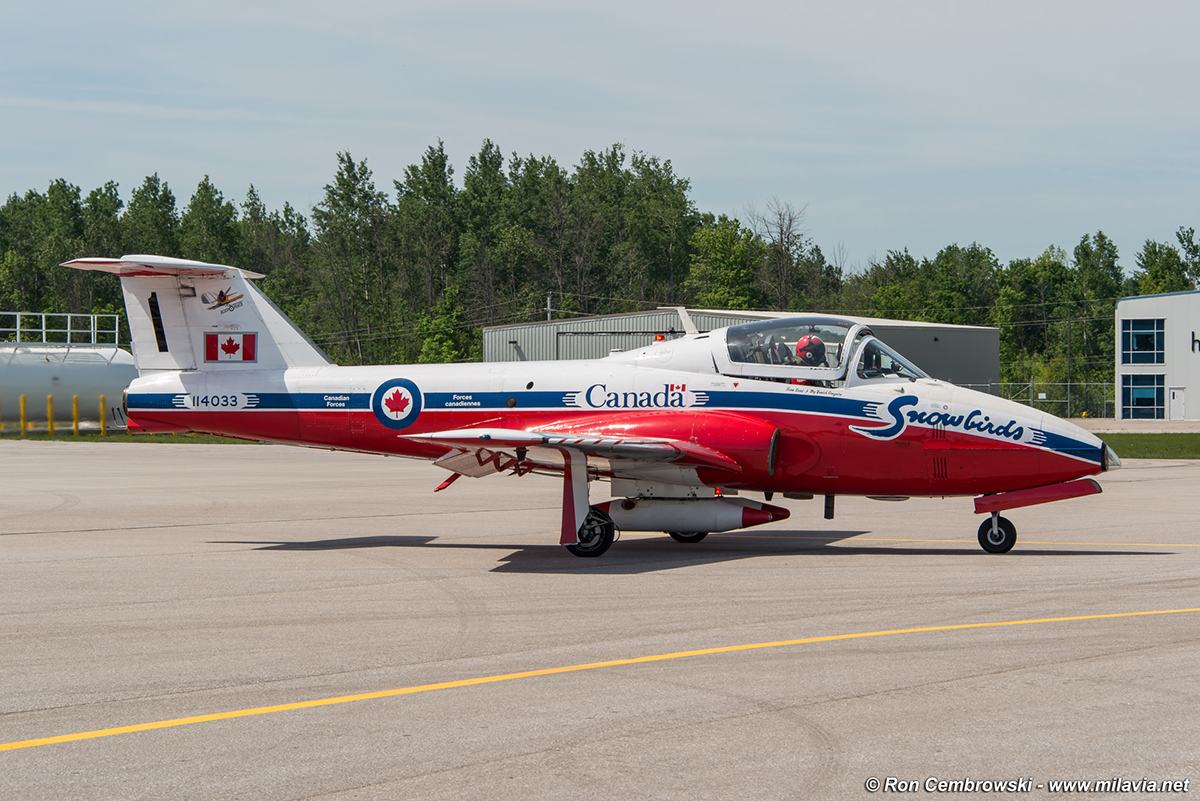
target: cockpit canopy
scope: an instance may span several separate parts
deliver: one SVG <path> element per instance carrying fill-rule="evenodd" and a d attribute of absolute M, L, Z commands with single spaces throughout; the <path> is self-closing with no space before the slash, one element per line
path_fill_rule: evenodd
<path fill-rule="evenodd" d="M 828 385 L 880 380 L 909 380 L 928 377 L 924 372 L 875 337 L 865 325 L 847 319 L 815 316 L 774 319 L 734 326 L 725 330 L 725 354 L 718 354 L 714 347 L 714 360 L 720 372 L 732 375 Z M 722 355 L 729 361 L 722 365 Z"/>
<path fill-rule="evenodd" d="M 789 318 L 749 323 L 730 327 L 726 332 L 726 345 L 730 361 L 739 364 L 781 365 L 833 368 L 838 367 L 845 352 L 845 341 L 855 326 L 848 321 L 829 318 Z"/>
<path fill-rule="evenodd" d="M 807 315 L 758 321 L 655 344 L 650 347 L 609 356 L 614 360 L 650 367 L 701 372 L 714 372 L 725 375 L 826 387 L 853 385 L 869 382 L 911 380 L 929 376 L 874 336 L 864 323 L 832 316 Z"/>

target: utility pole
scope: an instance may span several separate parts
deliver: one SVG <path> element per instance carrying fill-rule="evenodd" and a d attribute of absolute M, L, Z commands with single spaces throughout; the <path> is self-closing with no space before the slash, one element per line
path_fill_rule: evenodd
<path fill-rule="evenodd" d="M 551 322 L 552 316 L 551 299 L 551 295 L 548 293 L 546 304 L 546 320 Z"/>
<path fill-rule="evenodd" d="M 1072 378 L 1072 348 L 1071 325 L 1072 321 L 1070 316 L 1068 316 L 1068 347 L 1067 380 L 1067 418 L 1071 418 L 1071 400 Z"/>

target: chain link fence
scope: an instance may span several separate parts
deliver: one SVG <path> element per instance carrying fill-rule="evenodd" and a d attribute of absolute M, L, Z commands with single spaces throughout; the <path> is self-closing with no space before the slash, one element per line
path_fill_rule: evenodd
<path fill-rule="evenodd" d="M 1064 418 L 1079 417 L 1114 418 L 1116 413 L 1115 385 L 1111 383 L 1059 383 L 1025 382 L 1018 383 L 966 384 L 968 388 L 1009 399 Z"/>

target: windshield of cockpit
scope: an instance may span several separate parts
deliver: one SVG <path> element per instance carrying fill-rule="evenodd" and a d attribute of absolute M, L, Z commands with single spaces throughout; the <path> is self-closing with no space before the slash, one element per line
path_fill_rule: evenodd
<path fill-rule="evenodd" d="M 770 365 L 786 365 L 821 368 L 837 368 L 841 362 L 846 346 L 846 338 L 851 328 L 851 323 L 834 320 L 807 322 L 794 319 L 769 320 L 735 326 L 728 329 L 726 340 L 730 360 L 736 363 Z"/>
<path fill-rule="evenodd" d="M 877 339 L 870 338 L 861 347 L 856 370 L 857 378 L 865 381 L 928 378 L 927 374 Z"/>

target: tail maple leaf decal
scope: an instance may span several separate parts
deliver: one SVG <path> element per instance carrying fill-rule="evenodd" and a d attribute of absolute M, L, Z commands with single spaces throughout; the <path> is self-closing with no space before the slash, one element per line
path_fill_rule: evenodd
<path fill-rule="evenodd" d="M 222 333 L 212 332 L 205 332 L 205 362 L 257 362 L 257 333 L 253 332 Z"/>

